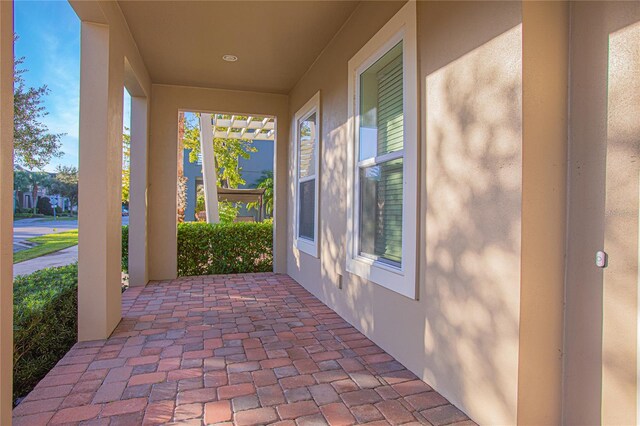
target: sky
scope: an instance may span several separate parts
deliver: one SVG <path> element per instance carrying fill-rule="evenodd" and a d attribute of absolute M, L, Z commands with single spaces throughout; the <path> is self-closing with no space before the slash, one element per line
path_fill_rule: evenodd
<path fill-rule="evenodd" d="M 43 120 L 52 133 L 64 133 L 62 140 L 62 148 L 63 156 L 53 159 L 45 170 L 54 171 L 57 165 L 69 165 L 78 166 L 79 93 L 80 72 L 80 21 L 67 1 L 32 1 L 16 0 L 14 8 L 14 29 L 19 38 L 15 45 L 15 57 L 26 57 L 22 66 L 28 70 L 23 76 L 27 86 L 38 87 L 46 83 L 51 92 L 44 99 L 44 105 L 49 114 Z M 127 94 L 124 100 L 124 121 L 128 123 L 130 115 L 130 100 Z"/>

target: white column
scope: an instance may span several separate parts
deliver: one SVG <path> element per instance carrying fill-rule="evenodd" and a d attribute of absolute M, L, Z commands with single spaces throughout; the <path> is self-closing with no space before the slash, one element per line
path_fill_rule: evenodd
<path fill-rule="evenodd" d="M 147 250 L 147 206 L 148 172 L 148 108 L 147 97 L 131 97 L 131 151 L 129 221 L 129 285 L 134 286 L 146 285 L 148 281 Z"/>
<path fill-rule="evenodd" d="M 79 135 L 79 233 L 78 340 L 83 341 L 107 338 L 121 319 L 121 178 L 122 144 L 122 100 L 124 65 L 124 59 L 110 40 L 109 27 L 82 21 L 81 28 L 80 124 Z"/>
<path fill-rule="evenodd" d="M 213 143 L 213 128 L 211 118 L 211 114 L 203 114 L 200 115 L 200 140 L 202 159 L 202 165 L 206 213 L 206 219 L 208 223 L 219 223 L 219 218 L 217 191 L 217 179 Z"/>
<path fill-rule="evenodd" d="M 12 408 L 13 325 L 13 253 L 12 249 L 13 231 L 13 209 L 13 75 L 13 1 L 1 1 L 0 6 L 0 424 L 11 426 Z"/>

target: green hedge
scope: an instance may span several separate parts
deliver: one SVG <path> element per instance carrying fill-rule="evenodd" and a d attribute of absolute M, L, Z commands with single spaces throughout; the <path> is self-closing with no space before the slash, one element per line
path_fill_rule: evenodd
<path fill-rule="evenodd" d="M 13 393 L 14 398 L 23 397 L 34 387 L 77 341 L 77 264 L 41 270 L 26 276 L 19 276 L 14 281 L 14 362 Z"/>
<path fill-rule="evenodd" d="M 124 225 L 126 226 L 122 226 L 122 254 L 121 261 L 122 271 L 128 274 L 128 226 Z"/>
<path fill-rule="evenodd" d="M 273 226 L 271 222 L 251 223 L 213 224 L 194 222 L 186 222 L 178 225 L 178 244 L 177 248 L 178 256 L 178 276 L 259 272 L 268 272 L 273 270 Z"/>

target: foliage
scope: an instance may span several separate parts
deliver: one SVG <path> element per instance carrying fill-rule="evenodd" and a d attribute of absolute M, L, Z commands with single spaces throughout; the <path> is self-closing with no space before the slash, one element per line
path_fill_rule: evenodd
<path fill-rule="evenodd" d="M 235 220 L 238 214 L 240 206 L 227 201 L 222 201 L 218 203 L 220 223 L 233 223 Z M 197 195 L 196 202 L 196 206 L 195 213 L 201 212 L 206 210 L 204 192 L 202 187 L 200 187 Z"/>
<path fill-rule="evenodd" d="M 186 222 L 178 225 L 178 276 L 214 274 L 265 272 L 273 270 L 273 225 L 269 223 L 250 223 L 210 224 L 198 222 Z"/>
<path fill-rule="evenodd" d="M 234 222 L 238 214 L 239 208 L 238 204 L 235 204 L 227 201 L 223 201 L 218 203 L 219 211 L 219 215 L 220 223 L 225 224 L 229 224 Z"/>
<path fill-rule="evenodd" d="M 78 199 L 78 171 L 76 167 L 72 166 L 58 166 L 56 170 L 56 175 L 50 182 L 48 187 L 51 193 L 65 197 L 70 199 L 71 206 L 77 205 Z"/>
<path fill-rule="evenodd" d="M 69 231 L 44 235 L 31 238 L 28 241 L 38 244 L 37 246 L 27 249 L 19 251 L 14 253 L 13 260 L 14 264 L 58 251 L 78 244 L 78 230 L 74 229 Z"/>
<path fill-rule="evenodd" d="M 265 170 L 262 174 L 261 178 L 259 179 L 256 188 L 266 189 L 263 196 L 263 202 L 265 210 L 266 215 L 270 217 L 273 213 L 274 193 L 274 182 L 273 171 Z M 259 210 L 259 203 L 257 202 L 247 203 L 247 209 L 252 209 Z"/>
<path fill-rule="evenodd" d="M 15 162 L 31 169 L 36 168 L 41 169 L 48 164 L 51 159 L 63 155 L 60 149 L 62 134 L 50 134 L 48 127 L 42 121 L 48 114 L 44 105 L 44 97 L 50 92 L 46 85 L 35 88 L 27 86 L 22 75 L 28 71 L 22 67 L 25 57 L 15 59 L 14 65 L 14 158 Z M 14 35 L 14 43 L 18 38 Z"/>
<path fill-rule="evenodd" d="M 238 166 L 239 158 L 249 159 L 251 154 L 258 151 L 253 145 L 253 141 L 240 139 L 214 138 L 213 143 L 218 186 L 226 188 L 235 188 L 246 183 L 242 178 L 242 168 Z M 192 163 L 196 162 L 200 153 L 200 130 L 198 124 L 185 121 L 184 147 L 190 149 L 189 160 Z"/>
<path fill-rule="evenodd" d="M 51 177 L 48 173 L 42 172 L 28 172 L 27 177 L 29 185 L 32 189 L 32 199 L 34 203 L 34 209 L 34 213 L 37 213 L 37 205 L 35 203 L 38 198 L 38 192 L 40 187 L 47 187 L 50 183 Z M 44 213 L 45 212 L 39 212 Z"/>
<path fill-rule="evenodd" d="M 30 176 L 29 176 L 31 172 L 24 170 L 14 170 L 14 191 L 20 191 L 25 192 L 29 190 L 30 186 Z"/>
<path fill-rule="evenodd" d="M 182 175 L 178 175 L 177 190 L 177 202 L 178 222 L 184 222 L 187 199 L 187 184 L 188 178 Z"/>
<path fill-rule="evenodd" d="M 43 269 L 30 275 L 17 277 L 14 281 L 14 308 L 13 393 L 14 399 L 26 395 L 66 353 L 77 340 L 77 264 L 60 267 Z"/>
<path fill-rule="evenodd" d="M 37 217 L 44 217 L 44 215 L 36 214 L 33 213 L 31 209 L 27 209 L 31 212 L 25 212 L 21 211 L 14 213 L 14 219 L 32 218 Z"/>
<path fill-rule="evenodd" d="M 45 196 L 46 197 L 41 197 L 38 199 L 36 207 L 37 207 L 37 211 L 42 214 L 52 216 L 55 214 L 51 205 L 50 198 Z"/>
<path fill-rule="evenodd" d="M 128 244 L 129 240 L 128 229 L 128 225 L 123 225 L 122 228 L 122 246 L 121 267 L 123 272 L 128 273 L 128 248 L 129 250 Z"/>
<path fill-rule="evenodd" d="M 130 143 L 131 143 L 129 134 L 123 132 L 123 149 L 122 172 L 122 191 L 121 195 L 123 204 L 127 205 L 129 204 L 130 186 Z M 125 128 L 125 132 L 129 129 Z"/>

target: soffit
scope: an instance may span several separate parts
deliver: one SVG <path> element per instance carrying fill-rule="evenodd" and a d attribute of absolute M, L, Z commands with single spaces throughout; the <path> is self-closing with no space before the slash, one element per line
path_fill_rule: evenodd
<path fill-rule="evenodd" d="M 154 83 L 278 93 L 288 93 L 348 18 L 357 6 L 357 1 L 132 1 L 120 0 L 119 4 Z M 224 54 L 238 55 L 238 61 L 230 63 L 222 60 Z"/>

